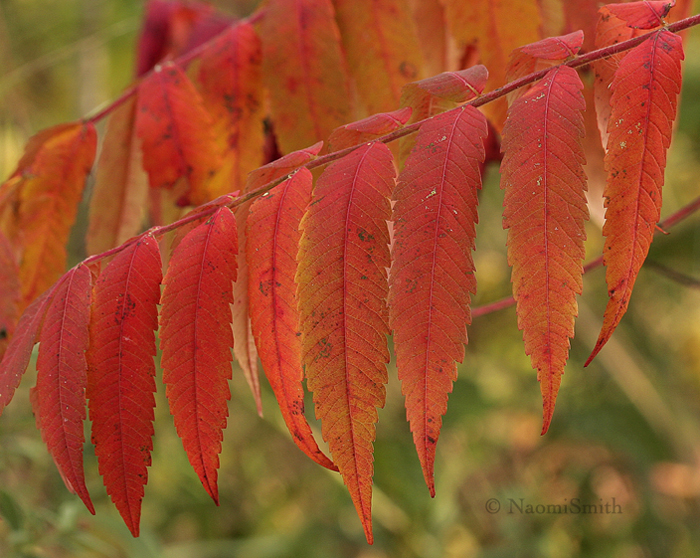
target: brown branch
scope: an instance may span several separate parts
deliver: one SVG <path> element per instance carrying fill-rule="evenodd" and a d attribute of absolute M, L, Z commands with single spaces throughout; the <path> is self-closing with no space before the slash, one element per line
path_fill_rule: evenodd
<path fill-rule="evenodd" d="M 658 228 L 655 234 L 663 234 L 667 229 L 672 227 L 681 222 L 696 212 L 700 209 L 700 196 L 658 223 Z M 472 318 L 481 316 L 503 309 L 507 308 L 515 304 L 514 298 L 510 296 L 497 301 L 484 305 L 472 308 L 471 313 Z M 583 272 L 585 274 L 604 265 L 603 257 L 602 255 L 584 265 Z M 657 268 L 660 264 L 656 264 Z"/>

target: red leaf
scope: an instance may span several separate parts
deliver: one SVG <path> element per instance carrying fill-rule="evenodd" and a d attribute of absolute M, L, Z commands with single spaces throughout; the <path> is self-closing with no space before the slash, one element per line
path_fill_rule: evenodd
<path fill-rule="evenodd" d="M 0 414 L 11 400 L 29 363 L 45 313 L 52 296 L 53 291 L 56 287 L 54 286 L 51 290 L 47 291 L 38 297 L 24 312 L 17 325 L 15 334 L 9 344 L 0 365 Z"/>
<path fill-rule="evenodd" d="M 652 29 L 661 26 L 665 24 L 664 19 L 670 10 L 675 4 L 675 0 L 669 1 L 648 1 L 611 4 L 607 4 L 606 8 L 619 19 L 624 20 L 629 27 L 643 29 Z"/>
<path fill-rule="evenodd" d="M 376 408 L 384 405 L 387 374 L 385 363 L 389 361 L 386 336 L 389 332 L 386 299 L 388 289 L 386 269 L 390 263 L 388 228 L 386 222 L 391 216 L 389 200 L 395 174 L 391 153 L 384 144 L 372 143 L 359 148 L 327 168 L 316 184 L 313 199 L 301 223 L 302 235 L 297 276 L 302 345 L 302 361 L 305 366 L 308 387 L 314 394 L 316 414 L 322 421 L 322 433 L 349 490 L 369 542 L 371 543 L 371 489 L 373 469 L 373 442 L 375 438 Z"/>
<path fill-rule="evenodd" d="M 357 85 L 358 93 L 368 112 L 373 113 L 390 110 L 399 104 L 402 86 L 425 76 L 423 55 L 418 39 L 416 27 L 412 18 L 409 3 L 404 0 L 335 0 L 336 17 L 341 34 L 350 70 Z"/>
<path fill-rule="evenodd" d="M 237 239 L 235 218 L 228 208 L 221 208 L 208 220 L 189 233 L 173 253 L 163 283 L 160 342 L 162 353 L 163 380 L 176 428 L 192 465 L 210 496 L 218 503 L 217 472 L 223 434 L 228 415 L 227 402 L 230 398 L 228 382 L 231 377 L 231 349 L 233 341 L 230 325 L 230 305 L 233 301 L 232 283 L 236 278 L 236 263 Z"/>
<path fill-rule="evenodd" d="M 435 450 L 447 404 L 448 394 L 457 375 L 456 361 L 463 361 L 466 326 L 470 322 L 469 303 L 476 286 L 471 251 L 474 247 L 477 199 L 477 189 L 481 187 L 480 163 L 484 160 L 484 140 L 488 134 L 485 117 L 472 106 L 461 110 L 440 115 L 422 125 L 413 152 L 407 160 L 395 191 L 393 264 L 390 281 L 389 307 L 399 374 L 406 399 L 407 415 L 427 485 L 433 497 L 435 492 L 433 475 Z"/>
<path fill-rule="evenodd" d="M 0 229 L 0 363 L 7 348 L 8 343 L 14 332 L 16 323 L 19 316 L 19 305 L 21 294 L 19 279 L 19 269 L 12 246 Z"/>
<path fill-rule="evenodd" d="M 183 71 L 171 63 L 167 63 L 150 73 L 139 86 L 136 132 L 143 142 L 143 162 L 153 188 L 173 188 L 181 178 L 187 181 L 187 193 L 177 202 L 181 205 L 198 205 L 207 201 L 212 197 L 208 189 L 208 182 L 221 166 L 220 153 L 214 138 L 211 117 L 205 108 L 201 97 Z"/>
<path fill-rule="evenodd" d="M 263 121 L 265 115 L 263 107 L 262 60 L 261 43 L 251 24 L 243 23 L 232 27 L 215 39 L 202 53 L 198 76 L 202 87 L 202 95 L 206 106 L 213 117 L 215 134 L 226 149 L 222 178 L 214 188 L 218 194 L 235 190 L 243 190 L 248 174 L 263 163 L 264 130 Z"/>
<path fill-rule="evenodd" d="M 453 107 L 457 104 L 465 102 L 478 96 L 483 90 L 488 77 L 488 72 L 485 66 L 478 65 L 456 72 L 446 72 L 423 80 L 408 84 L 403 88 L 401 102 L 402 106 L 409 106 L 413 108 L 411 122 L 418 121 Z"/>
<path fill-rule="evenodd" d="M 551 66 L 558 62 L 576 55 L 582 47 L 584 38 L 582 31 L 577 31 L 560 37 L 550 37 L 534 43 L 515 49 L 511 54 L 506 73 L 506 81 L 511 82 L 534 72 Z M 507 95 L 509 105 L 513 104 L 517 98 L 521 97 L 531 86 L 519 88 Z"/>
<path fill-rule="evenodd" d="M 263 75 L 270 94 L 270 101 L 275 130 L 281 151 L 287 153 L 326 138 L 332 130 L 351 120 L 352 111 L 349 78 L 342 50 L 333 6 L 330 0 L 269 0 L 266 4 L 260 28 L 260 35 L 263 41 Z"/>
<path fill-rule="evenodd" d="M 518 325 L 523 331 L 526 354 L 530 355 L 533 368 L 537 369 L 543 398 L 543 435 L 549 427 L 569 350 L 569 339 L 574 335 L 574 321 L 578 311 L 575 294 L 581 294 L 585 236 L 584 221 L 588 218 L 582 140 L 585 131 L 582 111 L 586 106 L 581 91 L 583 86 L 576 71 L 565 66 L 557 66 L 511 106 L 503 133 L 502 186 L 505 190 L 503 223 L 508 232 L 508 259 L 512 269 L 513 294 L 517 303 Z"/>
<path fill-rule="evenodd" d="M 608 130 L 610 135 L 605 161 L 608 179 L 604 195 L 606 200 L 606 222 L 602 230 L 605 236 L 604 259 L 609 298 L 600 335 L 586 365 L 591 361 L 607 341 L 625 313 L 637 275 L 648 252 L 660 214 L 667 151 L 671 138 L 681 80 L 680 63 L 684 56 L 680 37 L 663 29 L 632 50 L 623 58 L 612 82 L 612 110 Z"/>
<path fill-rule="evenodd" d="M 53 292 L 42 326 L 37 364 L 37 379 L 32 398 L 37 426 L 69 491 L 77 493 L 91 513 L 95 511 L 85 484 L 83 468 L 84 422 L 86 415 L 86 398 L 85 394 L 87 365 L 85 354 L 88 347 L 88 326 L 90 318 L 91 272 L 86 266 L 81 265 L 68 272 Z"/>
<path fill-rule="evenodd" d="M 610 86 L 621 60 L 628 54 L 624 52 L 594 62 L 593 67 L 595 75 L 594 87 L 595 95 L 595 105 L 602 146 L 606 147 L 608 139 L 608 126 L 611 110 L 610 100 L 612 92 Z M 625 22 L 612 14 L 607 7 L 601 7 L 600 16 L 596 29 L 595 48 L 602 48 L 646 33 L 646 31 L 634 29 L 627 26 Z"/>
<path fill-rule="evenodd" d="M 295 443 L 314 461 L 332 470 L 338 470 L 318 447 L 304 414 L 303 371 L 301 367 L 301 342 L 299 336 L 299 317 L 294 279 L 297 271 L 296 253 L 301 235 L 298 225 L 311 198 L 312 180 L 311 172 L 301 168 L 297 173 L 254 202 L 248 216 L 246 247 L 249 273 L 248 288 L 252 328 L 264 370 L 277 399 L 284 419 Z"/>
<path fill-rule="evenodd" d="M 30 140 L 16 170 L 2 188 L 15 191 L 13 195 L 2 196 L 2 203 L 14 204 L 9 222 L 5 224 L 5 232 L 13 245 L 20 247 L 20 280 L 22 291 L 21 309 L 52 285 L 65 270 L 66 258 L 65 246 L 75 219 L 87 176 L 94 161 L 97 139 L 95 128 L 91 123 L 78 122 L 56 126 L 42 131 Z M 3 209 L 0 205 L 0 215 Z"/>
<path fill-rule="evenodd" d="M 298 168 L 316 158 L 323 146 L 323 142 L 318 142 L 311 146 L 288 154 L 278 159 L 255 170 L 249 174 L 246 186 L 244 192 L 252 192 L 274 180 L 291 173 Z"/>
<path fill-rule="evenodd" d="M 336 151 L 365 142 L 371 141 L 379 137 L 392 132 L 400 128 L 406 124 L 412 113 L 411 107 L 405 107 L 392 112 L 375 114 L 366 118 L 340 127 L 333 131 L 328 140 L 330 152 Z"/>
<path fill-rule="evenodd" d="M 138 537 L 141 503 L 151 458 L 155 398 L 155 367 L 153 358 L 156 353 L 154 330 L 158 328 L 157 307 L 160 297 L 161 265 L 157 242 L 148 235 L 131 244 L 115 256 L 96 281 L 93 296 L 93 307 L 90 328 L 90 346 L 87 354 L 88 368 L 87 394 L 92 425 L 92 438 L 106 489 L 133 535 Z"/>
<path fill-rule="evenodd" d="M 148 179 L 142 167 L 141 152 L 134 131 L 134 124 L 136 113 L 136 99 L 132 98 L 118 108 L 109 118 L 101 151 L 96 168 L 95 184 L 90 202 L 90 222 L 86 238 L 88 253 L 95 254 L 105 251 L 119 245 L 139 233 L 143 222 L 148 190 Z"/>

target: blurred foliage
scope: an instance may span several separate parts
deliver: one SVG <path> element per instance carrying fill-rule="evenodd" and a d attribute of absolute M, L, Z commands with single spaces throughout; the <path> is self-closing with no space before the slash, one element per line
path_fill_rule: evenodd
<path fill-rule="evenodd" d="M 597 336 L 606 297 L 603 269 L 587 274 L 572 352 L 550 433 L 540 438 L 541 401 L 535 373 L 530 369 L 512 308 L 477 318 L 469 329 L 470 341 L 445 421 L 436 463 L 436 499 L 429 498 L 411 440 L 398 381 L 391 379 L 386 407 L 381 412 L 376 447 L 375 545 L 367 546 L 352 505 L 339 476 L 314 465 L 291 442 L 269 388 L 264 393 L 265 419 L 258 418 L 243 378 L 236 372 L 222 459 L 219 509 L 210 501 L 192 471 L 177 438 L 160 388 L 156 418 L 155 450 L 143 507 L 142 536 L 133 540 L 104 492 L 90 444 L 86 445 L 86 477 L 98 514 L 92 518 L 78 499 L 67 492 L 35 428 L 27 393 L 34 380 L 31 368 L 0 422 L 0 556 L 7 558 L 225 558 L 346 558 L 592 557 L 629 558 L 700 556 L 700 294 L 695 281 L 684 287 L 674 275 L 700 279 L 700 226 L 696 215 L 653 243 L 649 265 L 640 274 L 629 311 L 609 344 L 587 370 L 581 367 Z M 28 137 L 43 127 L 78 118 L 112 99 L 129 83 L 133 68 L 133 48 L 142 10 L 141 0 L 1 0 L 0 5 L 0 172 L 10 173 Z M 700 170 L 700 30 L 689 32 L 685 80 L 677 135 L 669 158 L 664 215 L 669 214 L 698 195 Z M 478 249 L 475 255 L 480 289 L 474 304 L 484 304 L 510 294 L 497 168 L 490 168 L 481 198 Z M 255 1 L 219 0 L 219 7 L 240 16 L 250 12 Z M 601 253 L 600 227 L 591 222 L 588 229 L 590 257 Z M 610 511 L 616 513 L 576 513 L 583 504 Z M 80 232 L 75 233 L 74 258 L 81 257 Z"/>

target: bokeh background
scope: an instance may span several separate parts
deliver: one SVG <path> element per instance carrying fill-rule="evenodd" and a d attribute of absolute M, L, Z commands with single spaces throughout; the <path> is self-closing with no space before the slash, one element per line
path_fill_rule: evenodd
<path fill-rule="evenodd" d="M 105 493 L 91 446 L 86 446 L 86 477 L 98 513 L 94 517 L 66 490 L 36 429 L 27 396 L 36 376 L 31 366 L 17 395 L 0 420 L 0 557 L 133 558 L 343 558 L 598 557 L 605 558 L 687 557 L 700 556 L 700 216 L 695 215 L 654 241 L 649 260 L 639 277 L 630 308 L 612 340 L 588 369 L 582 366 L 595 342 L 607 296 L 602 268 L 586 275 L 575 337 L 550 433 L 541 438 L 541 400 L 536 376 L 524 354 L 513 307 L 477 318 L 469 329 L 470 342 L 454 388 L 437 451 L 435 500 L 428 496 L 414 449 L 394 368 L 385 409 L 381 410 L 375 447 L 374 546 L 367 545 L 353 507 L 339 476 L 312 464 L 291 442 L 269 387 L 263 390 L 265 418 L 259 418 L 242 375 L 235 369 L 220 479 L 221 507 L 211 502 L 188 464 L 159 386 L 154 456 L 143 506 L 140 539 L 132 538 Z M 141 0 L 0 0 L 0 174 L 11 173 L 28 138 L 42 128 L 84 116 L 118 95 L 133 76 L 134 47 L 143 7 Z M 663 215 L 668 215 L 700 194 L 700 29 L 688 34 L 685 75 L 678 129 L 669 158 Z M 479 289 L 475 306 L 509 295 L 510 288 L 501 223 L 502 196 L 496 167 L 488 169 L 481 201 L 476 260 Z M 599 219 L 589 222 L 589 259 L 597 256 L 603 247 Z M 219 0 L 221 9 L 243 17 L 257 1 Z M 84 219 L 79 221 L 70 249 L 74 261 L 83 257 Z M 580 505 L 595 505 L 601 513 L 576 513 Z M 562 513 L 536 513 L 560 504 Z"/>

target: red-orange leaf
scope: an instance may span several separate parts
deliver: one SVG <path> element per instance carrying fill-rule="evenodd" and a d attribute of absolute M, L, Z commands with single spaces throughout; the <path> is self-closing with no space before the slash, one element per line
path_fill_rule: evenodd
<path fill-rule="evenodd" d="M 299 336 L 299 318 L 294 280 L 297 269 L 296 253 L 301 235 L 298 225 L 311 198 L 312 176 L 309 170 L 300 169 L 297 173 L 252 204 L 248 217 L 246 246 L 249 274 L 249 304 L 252 328 L 264 370 L 278 401 L 283 417 L 296 444 L 316 462 L 331 469 L 337 470 L 330 460 L 319 449 L 304 414 L 303 370 L 301 366 L 301 342 Z"/>
<path fill-rule="evenodd" d="M 390 110 L 399 104 L 402 87 L 406 84 L 424 76 L 424 60 L 418 39 L 416 27 L 412 18 L 409 3 L 405 0 L 334 0 L 338 24 L 347 56 L 349 68 L 355 80 L 360 97 L 369 113 L 373 113 Z"/>
<path fill-rule="evenodd" d="M 54 287 L 37 298 L 24 312 L 17 325 L 16 332 L 8 346 L 0 365 L 0 415 L 12 398 L 29 363 L 45 313 L 51 298 Z"/>
<path fill-rule="evenodd" d="M 405 125 L 412 113 L 411 107 L 405 107 L 392 112 L 375 114 L 366 118 L 340 127 L 333 131 L 328 140 L 330 152 L 337 151 L 361 143 L 373 140 L 381 136 L 394 131 Z"/>
<path fill-rule="evenodd" d="M 604 252 L 609 299 L 605 312 L 603 325 L 594 349 L 586 364 L 591 361 L 607 341 L 626 311 L 635 280 L 648 252 L 660 214 L 666 155 L 670 142 L 681 82 L 680 63 L 683 58 L 681 39 L 675 34 L 662 30 L 632 50 L 623 58 L 612 82 L 611 116 L 608 128 L 609 134 L 605 164 L 609 179 L 604 194 L 606 201 L 606 222 L 602 231 L 606 237 Z"/>
<path fill-rule="evenodd" d="M 538 70 L 552 66 L 556 62 L 564 60 L 577 54 L 582 47 L 584 38 L 582 31 L 577 31 L 566 35 L 557 37 L 549 37 L 537 42 L 517 48 L 512 52 L 506 72 L 506 81 L 511 82 Z M 507 95 L 510 106 L 514 101 L 525 93 L 529 88 L 522 87 Z"/>
<path fill-rule="evenodd" d="M 79 496 L 92 514 L 96 513 L 85 485 L 83 468 L 84 422 L 86 415 L 86 398 L 85 393 L 87 364 L 85 355 L 88 345 L 88 328 L 90 317 L 90 304 L 92 281 L 92 274 L 86 266 L 81 265 L 69 271 L 54 291 L 42 325 L 37 365 L 37 378 L 32 400 L 37 426 L 68 489 Z"/>
<path fill-rule="evenodd" d="M 386 269 L 390 263 L 388 227 L 386 223 L 391 214 L 388 197 L 393 187 L 395 173 L 391 153 L 384 144 L 372 143 L 359 148 L 327 168 L 316 184 L 312 201 L 301 223 L 302 237 L 299 249 L 299 264 L 297 276 L 302 345 L 302 361 L 305 366 L 308 386 L 313 393 L 317 417 L 322 420 L 322 433 L 349 490 L 369 542 L 372 542 L 371 521 L 371 491 L 373 468 L 373 443 L 376 431 L 377 409 L 385 404 L 386 363 L 389 359 L 386 337 L 389 333 L 386 299 L 388 290 Z"/>
<path fill-rule="evenodd" d="M 233 292 L 234 300 L 232 307 L 232 324 L 234 340 L 234 354 L 254 397 L 258 414 L 262 417 L 263 412 L 257 360 L 258 355 L 252 330 L 249 307 L 248 290 L 249 275 L 246 254 L 246 226 L 249 209 L 251 201 L 238 206 L 235 211 L 238 233 L 237 265 L 238 273 Z"/>
<path fill-rule="evenodd" d="M 213 117 L 215 134 L 226 147 L 222 177 L 213 187 L 217 194 L 244 189 L 247 174 L 263 163 L 262 157 L 264 141 L 263 118 L 262 56 L 260 40 L 250 23 L 241 23 L 220 34 L 202 53 L 198 76 L 205 105 Z"/>
<path fill-rule="evenodd" d="M 19 267 L 12 246 L 0 229 L 0 363 L 7 348 L 8 343 L 14 332 L 19 313 L 18 314 L 21 291 L 19 280 Z"/>
<path fill-rule="evenodd" d="M 270 0 L 266 3 L 260 29 L 260 33 L 263 43 L 263 75 L 270 93 L 271 108 L 275 130 L 281 151 L 287 153 L 326 138 L 333 129 L 351 120 L 352 112 L 348 73 L 343 55 L 333 6 L 330 0 Z"/>
<path fill-rule="evenodd" d="M 8 182 L 16 182 L 13 186 L 16 195 L 2 198 L 17 205 L 13 208 L 13 218 L 4 231 L 13 244 L 21 247 L 20 280 L 22 287 L 22 300 L 19 307 L 23 308 L 54 283 L 65 270 L 66 256 L 65 246 L 81 199 L 86 179 L 94 161 L 97 139 L 93 124 L 80 122 L 60 125 L 42 131 L 31 139 L 17 169 Z"/>
<path fill-rule="evenodd" d="M 90 346 L 87 354 L 88 368 L 87 394 L 92 425 L 92 438 L 106 489 L 133 535 L 138 536 L 141 505 L 151 459 L 154 412 L 155 372 L 154 358 L 156 351 L 154 330 L 158 327 L 157 306 L 160 299 L 161 261 L 157 242 L 148 235 L 131 244 L 114 257 L 97 279 L 93 295 L 93 306 L 90 327 Z"/>
<path fill-rule="evenodd" d="M 220 150 L 214 139 L 211 117 L 205 108 L 201 97 L 183 71 L 171 62 L 157 68 L 140 83 L 138 94 L 138 109 L 136 121 L 136 133 L 142 139 L 144 168 L 149 174 L 150 185 L 155 188 L 173 188 L 181 178 L 187 181 L 186 194 L 177 202 L 181 205 L 200 205 L 211 198 L 207 183 L 219 169 L 221 164 Z"/>
<path fill-rule="evenodd" d="M 477 199 L 477 191 L 481 186 L 480 163 L 485 159 L 484 140 L 488 132 L 485 117 L 472 106 L 461 110 L 440 115 L 422 126 L 395 191 L 393 264 L 391 273 L 389 305 L 399 375 L 406 400 L 407 415 L 427 485 L 433 497 L 435 492 L 433 475 L 435 450 L 447 404 L 448 394 L 457 375 L 456 361 L 462 362 L 467 339 L 466 326 L 470 321 L 470 295 L 476 288 L 471 251 L 474 247 Z"/>
<path fill-rule="evenodd" d="M 630 28 L 651 29 L 664 25 L 664 19 L 670 10 L 675 5 L 675 0 L 669 1 L 646 1 L 609 4 L 605 7 L 618 18 L 623 19 Z"/>
<path fill-rule="evenodd" d="M 272 181 L 276 179 L 291 173 L 299 167 L 309 162 L 315 158 L 321 150 L 324 142 L 320 141 L 309 147 L 285 155 L 255 170 L 249 174 L 244 192 L 249 192 L 254 191 Z"/>
<path fill-rule="evenodd" d="M 510 53 L 518 46 L 533 43 L 541 38 L 541 20 L 540 9 L 536 2 L 529 0 L 502 0 L 498 1 L 488 0 L 444 0 L 448 22 L 453 36 L 463 45 L 475 45 L 478 49 L 481 62 L 489 69 L 490 75 L 486 91 L 505 84 L 505 71 Z M 506 106 L 504 101 L 498 101 L 485 106 L 486 114 L 499 132 L 505 120 Z"/>
<path fill-rule="evenodd" d="M 93 254 L 102 252 L 119 245 L 139 233 L 143 222 L 148 192 L 148 179 L 142 167 L 142 155 L 134 130 L 134 124 L 136 112 L 136 99 L 131 98 L 110 116 L 106 129 L 104 141 L 96 168 L 94 187 L 90 202 L 90 223 L 86 238 L 88 253 Z"/>
<path fill-rule="evenodd" d="M 160 342 L 162 353 L 163 380 L 176 428 L 192 465 L 210 496 L 218 503 L 217 473 L 222 440 L 228 414 L 227 401 L 231 398 L 228 383 L 231 377 L 231 348 L 233 344 L 230 305 L 233 301 L 232 283 L 236 278 L 237 231 L 235 218 L 228 208 L 221 208 L 212 217 L 189 233 L 173 253 L 163 283 Z"/>
<path fill-rule="evenodd" d="M 586 182 L 583 166 L 585 159 L 581 145 L 585 130 L 582 112 L 585 108 L 581 82 L 576 71 L 565 66 L 559 66 L 549 71 L 545 78 L 511 106 L 503 133 L 502 186 L 505 190 L 503 225 L 508 229 L 508 259 L 512 269 L 513 293 L 517 303 L 518 327 L 523 330 L 526 354 L 530 355 L 533 368 L 537 369 L 543 400 L 543 435 L 549 427 L 569 350 L 569 339 L 574 335 L 574 321 L 578 311 L 576 294 L 581 294 L 585 235 L 584 222 L 588 217 L 585 194 Z"/>
<path fill-rule="evenodd" d="M 595 78 L 594 84 L 595 98 L 595 106 L 602 146 L 606 147 L 608 139 L 608 126 L 611 110 L 610 100 L 612 92 L 610 85 L 621 60 L 628 54 L 624 51 L 593 63 Z M 595 48 L 602 48 L 646 33 L 646 31 L 633 29 L 627 26 L 625 22 L 614 15 L 605 7 L 601 7 L 600 12 L 600 17 L 596 27 Z"/>

